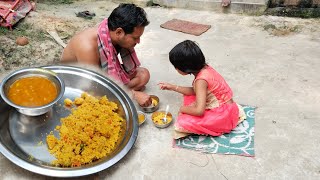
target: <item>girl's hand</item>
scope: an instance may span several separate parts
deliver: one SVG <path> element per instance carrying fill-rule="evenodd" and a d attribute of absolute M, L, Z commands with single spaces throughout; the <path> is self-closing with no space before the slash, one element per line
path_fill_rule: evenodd
<path fill-rule="evenodd" d="M 162 90 L 173 90 L 175 86 L 176 85 L 173 85 L 169 83 L 163 82 L 159 82 L 161 83 L 158 83 L 159 88 Z"/>

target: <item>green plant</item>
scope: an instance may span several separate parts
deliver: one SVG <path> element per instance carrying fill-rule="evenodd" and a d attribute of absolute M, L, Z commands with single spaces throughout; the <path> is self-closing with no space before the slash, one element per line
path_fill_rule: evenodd
<path fill-rule="evenodd" d="M 35 29 L 32 24 L 20 22 L 12 29 L 14 30 L 9 30 L 9 29 L 4 27 L 0 27 L 0 36 L 6 36 L 12 39 L 16 39 L 18 37 L 24 36 L 30 38 L 38 40 L 41 40 L 48 39 L 48 38 L 45 31 L 41 29 Z"/>

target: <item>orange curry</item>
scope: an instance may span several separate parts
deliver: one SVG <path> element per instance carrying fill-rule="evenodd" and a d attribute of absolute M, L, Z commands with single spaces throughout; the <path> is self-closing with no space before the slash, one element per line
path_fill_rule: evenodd
<path fill-rule="evenodd" d="M 9 88 L 8 97 L 12 102 L 18 105 L 28 107 L 35 107 L 45 105 L 53 101 L 57 96 L 57 89 L 54 83 L 49 80 L 49 79 L 42 77 L 37 76 L 33 76 L 31 77 L 27 77 L 16 80 Z"/>

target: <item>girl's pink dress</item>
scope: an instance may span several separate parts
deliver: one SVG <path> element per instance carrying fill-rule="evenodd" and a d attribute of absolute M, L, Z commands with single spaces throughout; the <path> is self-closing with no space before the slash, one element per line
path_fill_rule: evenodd
<path fill-rule="evenodd" d="M 231 89 L 222 76 L 210 66 L 207 66 L 201 70 L 193 82 L 193 86 L 197 80 L 201 79 L 205 80 L 208 84 L 207 96 L 206 109 L 203 116 L 194 116 L 182 113 L 179 115 L 175 124 L 175 128 L 177 131 L 189 133 L 202 134 L 206 135 L 219 136 L 225 133 L 229 133 L 232 129 L 236 127 L 239 119 L 239 110 L 238 106 L 235 102 L 231 103 L 225 103 L 233 98 L 233 93 Z M 196 101 L 196 95 L 190 96 L 184 96 L 184 105 L 188 106 L 193 105 Z"/>

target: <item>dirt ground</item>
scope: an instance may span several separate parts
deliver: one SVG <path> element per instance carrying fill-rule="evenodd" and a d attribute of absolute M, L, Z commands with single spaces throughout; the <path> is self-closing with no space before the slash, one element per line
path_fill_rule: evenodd
<path fill-rule="evenodd" d="M 100 21 L 107 15 L 110 13 L 109 9 L 113 9 L 116 5 L 115 3 L 102 1 L 93 2 L 89 0 L 83 0 L 85 1 L 80 1 L 70 4 L 61 4 L 39 3 L 36 4 L 36 10 L 31 12 L 13 28 L 13 31 L 3 28 L 0 29 L 0 72 L 4 72 L 11 69 L 20 67 L 37 66 L 53 64 L 59 63 L 60 56 L 63 49 L 47 32 L 48 31 L 56 30 L 60 37 L 65 43 L 77 32 L 87 27 L 96 25 Z M 96 13 L 96 17 L 91 20 L 76 17 L 76 13 L 85 10 L 89 10 Z M 16 38 L 21 36 L 27 37 L 29 41 L 29 44 L 25 46 L 18 46 L 16 43 Z"/>
<path fill-rule="evenodd" d="M 47 32 L 48 31 L 56 30 L 61 39 L 66 43 L 77 32 L 87 27 L 93 26 L 109 15 L 112 9 L 118 5 L 110 1 L 102 1 L 82 0 L 69 4 L 63 4 L 42 3 L 36 3 L 36 10 L 29 13 L 26 18 L 19 22 L 12 31 L 2 28 L 0 30 L 0 73 L 14 68 L 55 64 L 59 63 L 59 59 L 63 49 Z M 237 22 L 249 26 L 255 26 L 262 29 L 275 36 L 287 36 L 293 34 L 308 34 L 314 40 L 319 41 L 317 34 L 319 34 L 320 28 L 319 19 L 311 19 L 287 18 L 267 16 L 262 16 L 258 17 L 247 17 Z M 76 17 L 75 13 L 85 10 L 90 10 L 91 12 L 95 12 L 96 16 L 90 20 Z M 16 38 L 23 35 L 29 39 L 29 44 L 25 46 L 18 46 L 16 43 Z M 160 7 L 152 7 L 156 8 Z"/>

